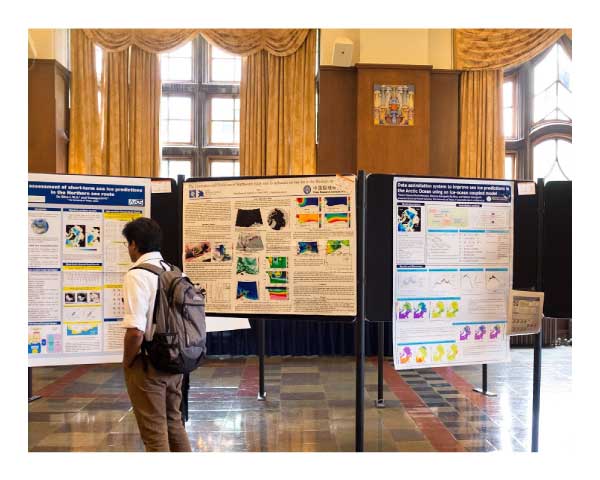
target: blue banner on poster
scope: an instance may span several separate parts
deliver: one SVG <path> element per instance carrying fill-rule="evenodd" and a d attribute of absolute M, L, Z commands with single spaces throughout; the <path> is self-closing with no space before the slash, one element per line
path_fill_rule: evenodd
<path fill-rule="evenodd" d="M 461 202 L 488 203 L 511 203 L 511 187 L 506 185 L 479 183 L 472 183 L 450 182 L 446 183 L 436 182 L 431 183 L 406 181 L 398 181 L 396 195 L 398 201 L 438 201 Z"/>
<path fill-rule="evenodd" d="M 141 207 L 145 206 L 145 186 L 132 185 L 71 183 L 53 182 L 29 182 L 28 189 L 29 201 L 35 203 L 58 204 L 71 204 L 84 205 L 88 204 L 102 206 L 118 206 Z"/>

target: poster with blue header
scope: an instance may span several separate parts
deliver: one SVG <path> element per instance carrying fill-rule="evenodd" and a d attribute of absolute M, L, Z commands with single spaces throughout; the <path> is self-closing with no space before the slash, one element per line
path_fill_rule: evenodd
<path fill-rule="evenodd" d="M 399 370 L 509 361 L 509 338 L 507 334 L 508 300 L 512 285 L 513 232 L 513 181 L 404 177 L 394 177 L 393 286 L 393 347 L 395 368 Z"/>
<path fill-rule="evenodd" d="M 122 327 L 123 307 L 121 292 L 123 276 L 131 264 L 125 240 L 120 232 L 127 222 L 142 216 L 150 216 L 151 180 L 142 178 L 43 174 L 29 174 L 28 183 L 28 350 L 29 366 L 40 366 L 121 362 L 124 331 Z"/>

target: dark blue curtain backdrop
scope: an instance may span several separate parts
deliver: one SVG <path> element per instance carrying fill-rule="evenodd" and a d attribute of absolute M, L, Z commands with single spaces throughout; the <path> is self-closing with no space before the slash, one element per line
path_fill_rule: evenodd
<path fill-rule="evenodd" d="M 299 320 L 274 319 L 265 321 L 265 334 L 266 340 L 265 351 L 266 355 L 354 355 L 354 324 Z M 257 355 L 257 320 L 250 319 L 251 329 L 223 332 L 208 333 L 207 343 L 208 355 Z M 365 355 L 370 356 L 377 355 L 377 324 L 367 321 L 365 331 Z M 385 336 L 384 347 L 384 353 L 387 357 L 392 355 L 392 322 L 384 322 Z"/>

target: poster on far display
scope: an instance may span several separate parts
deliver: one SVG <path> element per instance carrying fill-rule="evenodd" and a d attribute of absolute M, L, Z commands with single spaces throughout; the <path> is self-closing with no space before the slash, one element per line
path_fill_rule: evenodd
<path fill-rule="evenodd" d="M 234 314 L 274 314 L 356 316 L 356 215 L 355 202 L 356 176 L 319 176 L 313 177 L 292 177 L 186 182 L 183 188 L 183 265 L 185 271 L 195 283 L 202 285 L 207 291 L 207 312 Z"/>
<path fill-rule="evenodd" d="M 29 366 L 37 366 L 121 362 L 123 341 L 121 288 L 124 274 L 130 265 L 126 242 L 121 233 L 123 226 L 132 219 L 150 215 L 150 179 L 72 175 L 28 174 L 28 292 L 28 350 Z"/>
<path fill-rule="evenodd" d="M 509 361 L 509 338 L 507 330 L 509 293 L 512 286 L 513 219 L 513 182 L 506 181 L 403 177 L 395 177 L 393 192 L 393 255 L 393 347 L 395 369 L 404 369 L 500 362 Z"/>

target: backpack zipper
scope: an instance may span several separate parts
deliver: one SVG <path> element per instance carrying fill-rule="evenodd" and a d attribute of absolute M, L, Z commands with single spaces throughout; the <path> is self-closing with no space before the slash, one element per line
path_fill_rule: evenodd
<path fill-rule="evenodd" d="M 185 304 L 186 303 L 183 303 L 181 309 L 181 315 L 185 338 L 185 346 L 189 348 L 189 338 L 186 326 L 187 318 L 185 314 L 186 308 L 187 308 Z"/>

